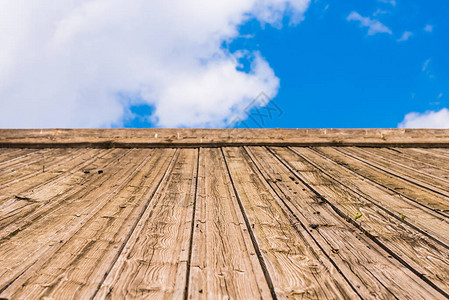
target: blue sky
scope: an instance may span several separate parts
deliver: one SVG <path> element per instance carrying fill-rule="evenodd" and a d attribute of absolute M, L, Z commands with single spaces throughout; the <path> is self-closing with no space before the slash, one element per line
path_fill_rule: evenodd
<path fill-rule="evenodd" d="M 242 47 L 259 50 L 274 69 L 281 82 L 279 93 L 273 100 L 284 111 L 281 117 L 265 118 L 265 127 L 397 127 L 407 113 L 441 109 L 449 106 L 449 24 L 447 14 L 449 7 L 449 1 L 399 1 L 394 5 L 377 1 L 317 1 L 312 3 L 305 15 L 305 20 L 297 26 L 291 27 L 284 26 L 281 31 L 268 26 L 263 30 L 255 21 L 241 27 L 241 32 L 245 34 L 255 34 L 253 39 L 240 39 L 231 44 L 231 48 Z M 368 28 L 360 26 L 359 22 L 346 20 L 353 10 L 362 16 L 377 20 L 390 29 L 392 33 L 379 33 L 368 35 Z M 413 33 L 408 40 L 399 41 L 405 31 Z"/>
<path fill-rule="evenodd" d="M 218 0 L 211 6 L 200 0 L 189 6 L 163 5 L 156 1 L 135 1 L 114 0 L 108 3 L 97 0 L 83 0 L 71 7 L 60 7 L 50 0 L 46 4 L 33 10 L 48 8 L 35 15 L 45 14 L 48 21 L 44 24 L 30 13 L 27 19 L 13 19 L 2 27 L 11 29 L 0 33 L 0 42 L 10 47 L 11 53 L 25 53 L 17 58 L 5 51 L 6 63 L 2 63 L 2 53 L 0 49 L 0 88 L 2 119 L 0 127 L 255 127 L 320 128 L 426 127 L 449 128 L 449 22 L 447 16 L 449 5 L 448 1 L 388 0 L 341 1 L 323 0 L 275 0 L 239 2 Z M 22 11 L 23 7 L 2 3 L 5 16 L 15 15 L 12 11 Z M 8 37 L 22 35 L 23 44 Z M 37 34 L 31 31 L 38 27 Z"/>
<path fill-rule="evenodd" d="M 445 1 L 333 1 L 320 0 L 312 2 L 305 15 L 305 20 L 296 26 L 288 26 L 289 19 L 285 18 L 281 29 L 269 25 L 263 26 L 256 20 L 250 21 L 238 28 L 242 37 L 224 45 L 232 52 L 242 48 L 259 51 L 269 63 L 280 80 L 280 88 L 277 96 L 272 99 L 279 108 L 273 108 L 271 115 L 264 109 L 253 109 L 248 118 L 234 127 L 253 127 L 318 128 L 329 127 L 348 128 L 397 127 L 407 113 L 414 112 L 438 111 L 449 106 L 449 24 L 447 16 L 449 2 Z M 347 20 L 351 12 L 356 12 L 361 16 L 381 23 L 392 32 L 369 33 L 369 27 L 362 27 L 360 22 Z M 127 122 L 126 126 L 143 127 L 152 125 L 138 117 Z M 149 107 L 135 107 L 135 113 L 149 113 Z"/>

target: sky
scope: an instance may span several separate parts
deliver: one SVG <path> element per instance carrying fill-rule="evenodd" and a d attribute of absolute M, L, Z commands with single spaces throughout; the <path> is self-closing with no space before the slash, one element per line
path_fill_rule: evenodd
<path fill-rule="evenodd" d="M 148 127 L 255 128 L 449 128 L 449 21 L 447 17 L 449 2 L 441 0 L 244 0 L 163 0 L 14 0 L 0 0 L 0 128 L 143 128 Z"/>

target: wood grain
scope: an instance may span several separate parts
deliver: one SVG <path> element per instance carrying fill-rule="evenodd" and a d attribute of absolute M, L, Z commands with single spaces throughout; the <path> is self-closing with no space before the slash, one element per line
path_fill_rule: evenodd
<path fill-rule="evenodd" d="M 241 148 L 227 148 L 223 149 L 231 177 L 244 213 L 247 218 L 261 254 L 261 258 L 266 266 L 276 294 L 280 298 L 301 298 L 334 299 L 357 298 L 357 295 L 336 269 L 322 253 L 320 249 L 312 244 L 313 242 L 303 228 L 292 226 L 295 222 L 293 216 L 283 211 L 271 193 L 265 182 L 258 175 L 253 164 Z"/>
<path fill-rule="evenodd" d="M 110 201 L 73 236 L 38 270 L 28 280 L 25 288 L 15 284 L 7 289 L 3 294 L 20 298 L 26 296 L 36 298 L 46 297 L 57 298 L 91 298 L 96 292 L 99 286 L 104 281 L 104 276 L 115 262 L 141 215 L 148 206 L 158 186 L 154 183 L 160 182 L 165 173 L 174 154 L 173 150 L 168 149 L 164 150 L 156 150 L 149 154 L 148 159 L 140 170 L 133 177 L 125 189 L 120 190 L 118 194 Z"/>
<path fill-rule="evenodd" d="M 300 181 L 291 170 L 274 157 L 267 149 L 260 147 L 250 147 L 248 150 L 263 174 L 266 180 L 301 224 L 325 252 L 329 258 L 363 299 L 387 299 L 393 297 L 404 299 L 434 299 L 442 298 L 441 294 L 432 289 L 416 275 L 403 267 L 401 263 L 393 259 L 380 247 L 362 233 L 354 226 L 339 216 L 328 203 L 321 203 L 316 194 Z"/>
<path fill-rule="evenodd" d="M 389 174 L 375 167 L 360 161 L 339 151 L 340 150 L 329 147 L 318 148 L 318 150 L 334 161 L 371 180 L 384 186 L 394 192 L 426 206 L 443 215 L 448 216 L 449 210 L 449 198 L 425 188 L 417 185 L 400 177 Z"/>
<path fill-rule="evenodd" d="M 436 143 L 441 147 L 449 146 L 449 132 L 442 130 L 337 130 L 331 129 L 261 130 L 146 129 L 142 130 L 0 130 L 0 299 L 114 299 L 119 298 L 172 299 L 448 299 L 449 293 L 449 150 L 445 148 L 428 148 Z M 6 148 L 23 144 L 28 148 Z"/>
<path fill-rule="evenodd" d="M 413 228 L 393 217 L 336 181 L 332 180 L 324 174 L 312 163 L 296 153 L 284 148 L 274 147 L 273 151 L 290 166 L 297 176 L 309 185 L 342 216 L 356 224 L 391 255 L 400 261 L 412 271 L 448 298 L 449 292 L 449 258 L 447 249 L 428 237 L 418 232 Z M 359 220 L 355 219 L 356 214 L 364 216 Z"/>
<path fill-rule="evenodd" d="M 331 179 L 337 181 L 347 188 L 374 205 L 397 219 L 399 221 L 406 223 L 422 234 L 426 235 L 443 245 L 449 250 L 449 219 L 437 213 L 431 209 L 385 188 L 381 185 L 377 185 L 356 173 L 345 167 L 336 163 L 320 153 L 308 148 L 294 148 L 295 152 L 315 163 L 322 173 Z"/>
<path fill-rule="evenodd" d="M 73 195 L 62 202 L 63 205 L 57 206 L 50 210 L 45 215 L 41 216 L 33 222 L 27 222 L 24 227 L 6 234 L 0 242 L 0 282 L 4 283 L 1 287 L 2 291 L 20 276 L 27 276 L 24 271 L 40 267 L 74 234 L 121 189 L 125 187 L 134 173 L 139 171 L 139 167 L 134 164 L 146 154 L 142 152 L 131 152 L 129 158 L 123 161 L 115 168 L 116 173 L 108 173 L 108 169 L 104 170 L 106 176 L 101 176 L 103 183 L 98 186 L 94 186 L 78 195 Z M 118 181 L 106 180 L 117 175 Z M 125 150 L 119 150 L 125 152 L 130 152 Z"/>
<path fill-rule="evenodd" d="M 193 206 L 195 199 L 198 153 L 198 149 L 181 149 L 172 170 L 168 173 L 163 187 L 157 191 L 152 203 L 142 216 L 119 257 L 100 288 L 96 298 L 120 298 L 124 297 L 141 298 L 182 297 L 185 291 L 189 247 L 192 224 Z"/>
<path fill-rule="evenodd" d="M 270 297 L 270 291 L 257 257 L 236 198 L 231 188 L 229 176 L 219 148 L 202 148 L 200 151 L 198 193 L 196 207 L 196 218 L 193 239 L 193 248 L 191 264 L 189 292 L 188 297 L 192 299 L 203 298 L 212 299 L 216 298 L 225 299 L 252 299 L 261 298 L 266 299 Z"/>
<path fill-rule="evenodd" d="M 449 130 L 441 129 L 131 129 L 1 129 L 0 134 L 0 147 L 99 147 L 103 148 L 118 147 L 132 148 L 137 147 L 196 147 L 200 145 L 204 147 L 225 145 L 232 146 L 255 145 L 294 145 L 298 146 L 323 145 L 343 146 L 347 145 L 358 146 L 374 146 L 378 145 L 391 146 L 449 147 Z"/>
<path fill-rule="evenodd" d="M 449 197 L 449 181 L 443 178 L 421 171 L 422 164 L 418 164 L 414 167 L 412 167 L 378 155 L 375 152 L 353 147 L 349 147 L 344 149 L 338 149 L 341 151 L 375 167 L 389 174 L 394 175 L 414 184 L 430 190 L 443 196 Z"/>

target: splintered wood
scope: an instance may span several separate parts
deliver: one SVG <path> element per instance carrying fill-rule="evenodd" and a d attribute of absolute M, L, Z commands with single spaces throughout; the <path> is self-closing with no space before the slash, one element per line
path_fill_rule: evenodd
<path fill-rule="evenodd" d="M 0 297 L 10 299 L 120 299 L 124 298 L 169 299 L 288 299 L 449 299 L 449 149 L 443 148 L 328 146 L 318 145 L 307 147 L 272 145 L 220 145 L 209 147 L 199 144 L 195 147 L 121 148 L 0 148 Z"/>

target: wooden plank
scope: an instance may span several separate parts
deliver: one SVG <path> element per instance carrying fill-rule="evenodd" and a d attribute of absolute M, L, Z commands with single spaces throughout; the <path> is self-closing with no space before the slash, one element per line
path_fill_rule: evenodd
<path fill-rule="evenodd" d="M 442 180 L 446 180 L 449 184 L 449 171 L 443 167 L 449 163 L 449 157 L 440 160 L 437 156 L 433 156 L 433 161 L 429 161 L 426 156 L 424 158 L 418 157 L 413 157 L 408 155 L 406 151 L 401 151 L 394 148 L 368 148 L 365 150 L 373 151 L 379 156 L 388 159 L 397 163 L 413 169 L 413 172 L 424 173 L 427 175 L 433 176 Z M 409 150 L 408 148 L 404 148 L 404 150 Z"/>
<path fill-rule="evenodd" d="M 94 185 L 85 187 L 86 192 L 66 198 L 61 204 L 33 222 L 25 224 L 24 228 L 19 229 L 0 240 L 0 290 L 3 291 L 11 282 L 16 281 L 25 276 L 25 280 L 27 275 L 38 269 L 60 248 L 90 219 L 131 180 L 134 174 L 140 170 L 145 162 L 146 153 L 141 151 L 119 151 L 129 153 L 128 158 L 122 160 L 110 170 L 106 169 L 102 177 L 104 181 L 98 186 Z M 112 157 L 111 160 L 117 160 L 117 157 Z"/>
<path fill-rule="evenodd" d="M 412 271 L 445 296 L 449 298 L 449 259 L 446 248 L 402 222 L 372 204 L 334 180 L 330 179 L 324 174 L 312 163 L 303 157 L 285 148 L 273 147 L 274 153 L 294 170 L 296 176 L 308 185 L 326 201 L 342 216 L 350 220 L 354 220 L 357 214 L 362 215 L 361 219 L 353 222 L 392 256 L 400 261 Z"/>
<path fill-rule="evenodd" d="M 103 151 L 104 153 L 87 160 L 82 160 L 81 165 L 76 165 L 70 171 L 55 177 L 47 182 L 36 185 L 33 188 L 12 197 L 0 205 L 0 239 L 4 239 L 18 231 L 24 230 L 29 225 L 34 224 L 35 220 L 42 218 L 46 214 L 63 209 L 72 200 L 85 194 L 99 186 L 113 176 L 113 172 L 109 173 L 108 170 L 114 170 L 114 165 L 118 164 L 120 160 L 120 156 L 126 155 L 127 151 Z M 96 172 L 86 174 L 80 170 L 87 165 L 108 172 L 105 176 Z M 104 160 L 99 159 L 104 158 Z"/>
<path fill-rule="evenodd" d="M 329 147 L 317 147 L 319 148 L 314 148 L 334 161 L 346 167 L 370 180 L 382 185 L 390 190 L 416 202 L 426 206 L 443 215 L 447 216 L 449 212 L 449 203 L 448 198 L 424 188 L 416 185 L 399 177 L 387 174 L 381 170 L 369 165 L 365 164 L 354 158 L 346 155 L 336 149 Z"/>
<path fill-rule="evenodd" d="M 51 149 L 45 148 L 43 149 L 19 149 L 20 152 L 16 154 L 14 153 L 5 156 L 0 164 L 1 170 L 0 174 L 12 168 L 13 169 L 15 165 L 25 164 L 29 161 L 33 159 L 40 158 L 47 153 L 52 152 L 62 152 L 60 151 L 53 151 L 58 149 Z"/>
<path fill-rule="evenodd" d="M 447 157 L 449 157 L 449 150 L 448 152 L 446 148 L 433 148 L 429 149 L 429 152 L 432 153 L 437 153 Z"/>
<path fill-rule="evenodd" d="M 419 169 L 424 167 L 419 163 L 415 163 L 414 167 L 405 165 L 378 155 L 376 152 L 353 147 L 344 148 L 339 150 L 343 152 L 384 171 L 418 185 L 443 195 L 449 197 L 449 181 L 443 178 L 440 178 L 432 174 L 428 174 Z"/>
<path fill-rule="evenodd" d="M 423 234 L 428 236 L 444 246 L 449 250 L 449 219 L 435 212 L 431 209 L 404 197 L 375 183 L 352 171 L 348 168 L 337 163 L 329 159 L 318 151 L 307 148 L 293 148 L 295 152 L 299 154 L 308 160 L 313 162 L 318 169 L 330 179 L 337 181 L 344 186 L 382 210 L 394 217 L 399 221 L 406 223 Z"/>
<path fill-rule="evenodd" d="M 64 180 L 70 180 L 73 176 L 72 171 L 73 167 L 85 161 L 81 158 L 93 153 L 91 151 L 99 152 L 101 150 L 80 150 L 78 154 L 74 156 L 79 159 L 72 159 L 72 156 L 65 157 L 62 161 L 55 159 L 58 163 L 45 172 L 39 172 L 31 171 L 29 175 L 10 181 L 4 185 L 0 185 L 2 193 L 0 197 L 0 227 L 1 231 L 0 236 L 4 237 L 6 233 L 5 228 L 8 224 L 19 221 L 22 215 L 28 211 L 34 209 L 47 202 L 51 202 L 53 197 L 60 196 L 65 187 L 72 188 L 78 185 L 78 180 L 71 181 L 69 186 L 64 186 Z"/>
<path fill-rule="evenodd" d="M 92 298 L 99 286 L 103 282 L 105 275 L 112 267 L 144 211 L 148 207 L 153 196 L 172 160 L 174 152 L 173 148 L 164 150 L 145 151 L 148 155 L 149 159 L 133 177 L 126 187 L 121 190 L 62 247 L 38 270 L 28 278 L 24 287 L 17 283 L 9 287 L 2 295 L 14 298 L 42 298 L 46 297 L 58 299 L 65 299 L 69 298 L 80 299 Z"/>
<path fill-rule="evenodd" d="M 394 298 L 403 299 L 419 299 L 444 298 L 412 272 L 404 268 L 401 263 L 394 259 L 389 258 L 389 254 L 362 233 L 357 228 L 340 217 L 328 203 L 321 203 L 316 194 L 312 192 L 309 188 L 296 178 L 294 173 L 273 156 L 267 149 L 260 147 L 249 147 L 248 151 L 266 180 L 292 213 L 296 216 L 301 225 L 308 229 L 311 236 L 325 252 L 329 258 L 356 290 L 363 299 L 373 298 L 378 299 Z"/>
<path fill-rule="evenodd" d="M 0 167 L 4 167 L 2 166 L 7 165 L 12 161 L 15 161 L 23 159 L 23 158 L 28 156 L 29 154 L 40 150 L 38 149 L 30 149 L 10 148 L 0 148 Z"/>
<path fill-rule="evenodd" d="M 428 147 L 432 146 L 449 147 L 449 130 L 439 129 L 158 129 L 55 129 L 16 130 L 6 129 L 0 130 L 0 147 L 104 147 L 166 147 L 174 146 L 181 147 L 214 146 L 226 145 L 230 146 L 249 145 L 295 145 L 300 146 L 313 145 L 362 145 L 417 146 Z"/>
<path fill-rule="evenodd" d="M 252 162 L 243 149 L 227 147 L 223 149 L 232 182 L 238 197 L 242 211 L 245 217 L 251 235 L 263 267 L 265 267 L 277 297 L 282 298 L 297 298 L 337 299 L 359 298 L 355 292 L 302 227 L 296 225 L 294 217 L 288 212 L 282 210 L 266 181 L 261 178 Z"/>
<path fill-rule="evenodd" d="M 401 176 L 409 176 L 414 181 L 421 185 L 424 183 L 429 185 L 432 189 L 435 187 L 439 189 L 449 196 L 449 170 L 444 167 L 449 166 L 449 157 L 446 159 L 440 159 L 435 162 L 435 165 L 428 163 L 426 157 L 419 159 L 413 159 L 402 154 L 389 149 L 380 148 L 376 149 L 372 148 L 367 148 L 362 150 L 370 155 L 375 156 L 376 164 L 378 160 L 391 163 L 391 167 L 395 167 L 399 165 L 399 170 L 394 169 L 395 172 L 401 173 Z"/>
<path fill-rule="evenodd" d="M 439 152 L 446 149 L 429 148 L 431 149 L 413 148 L 387 148 L 393 151 L 399 153 L 401 157 L 406 157 L 410 159 L 424 163 L 441 170 L 447 170 L 443 167 L 449 164 L 449 151 L 445 156 L 445 151 Z"/>
<path fill-rule="evenodd" d="M 78 164 L 80 165 L 90 158 L 94 158 L 96 153 L 105 152 L 98 149 L 80 149 L 72 154 L 71 150 L 64 154 L 51 156 L 47 157 L 47 161 L 45 165 L 41 164 L 23 167 L 19 172 L 9 173 L 5 176 L 0 176 L 0 187 L 4 194 L 0 197 L 0 202 L 3 202 L 5 197 L 10 197 L 16 195 L 20 196 L 23 193 L 33 189 L 41 185 L 66 175 L 70 172 L 74 172 L 74 164 Z"/>
<path fill-rule="evenodd" d="M 193 218 L 197 171 L 198 149 L 180 149 L 174 168 L 168 175 L 162 188 L 158 190 L 152 202 L 140 219 L 135 229 L 126 244 L 124 249 L 106 278 L 95 297 L 96 299 L 129 297 L 134 298 L 180 298 L 185 294 L 188 256 Z"/>
<path fill-rule="evenodd" d="M 220 299 L 270 299 L 270 291 L 257 257 L 236 199 L 233 193 L 224 161 L 220 149 L 216 148 L 201 148 L 200 153 L 198 192 L 196 203 L 195 224 L 193 242 L 188 298 L 197 299 L 202 297 Z"/>
<path fill-rule="evenodd" d="M 0 170 L 0 176 L 12 175 L 25 168 L 35 165 L 39 165 L 41 170 L 43 165 L 49 160 L 49 155 L 57 156 L 61 153 L 74 151 L 70 149 L 40 149 L 22 156 L 17 159 L 12 159 L 3 163 Z"/>

